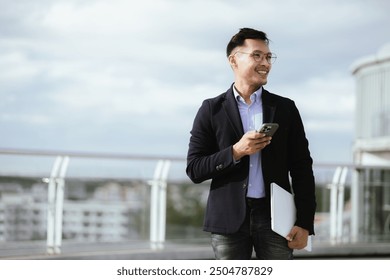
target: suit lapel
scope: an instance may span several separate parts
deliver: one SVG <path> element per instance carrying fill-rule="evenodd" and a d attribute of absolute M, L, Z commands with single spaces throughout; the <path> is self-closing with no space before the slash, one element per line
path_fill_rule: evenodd
<path fill-rule="evenodd" d="M 231 87 L 225 94 L 225 100 L 222 104 L 228 119 L 234 130 L 238 138 L 241 138 L 244 133 L 241 117 L 238 108 L 233 92 L 233 88 Z"/>
<path fill-rule="evenodd" d="M 270 93 L 263 88 L 262 96 L 263 110 L 263 123 L 272 123 L 274 120 L 275 113 L 276 109 L 276 105 L 272 102 L 271 98 Z"/>

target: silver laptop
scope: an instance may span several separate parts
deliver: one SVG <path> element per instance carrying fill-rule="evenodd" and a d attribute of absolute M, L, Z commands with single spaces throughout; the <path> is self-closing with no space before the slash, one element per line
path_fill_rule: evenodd
<path fill-rule="evenodd" d="M 290 193 L 275 183 L 271 183 L 271 227 L 273 231 L 284 237 L 288 235 L 295 223 L 296 219 L 296 209 L 294 199 L 294 195 Z M 304 248 L 308 251 L 311 251 L 311 236 L 309 236 L 307 246 Z"/>

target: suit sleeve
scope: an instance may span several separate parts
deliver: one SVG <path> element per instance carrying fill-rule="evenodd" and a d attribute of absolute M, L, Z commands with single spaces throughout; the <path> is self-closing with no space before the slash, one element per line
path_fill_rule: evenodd
<path fill-rule="evenodd" d="M 312 166 L 313 161 L 310 155 L 309 146 L 305 133 L 303 123 L 297 108 L 294 103 L 292 112 L 294 123 L 290 132 L 291 142 L 290 140 L 289 155 L 289 159 L 290 173 L 292 181 L 292 186 L 295 196 L 295 202 L 297 209 L 297 220 L 296 225 L 297 225 L 308 230 L 310 234 L 314 234 L 314 216 L 316 208 L 315 188 L 315 184 Z"/>
<path fill-rule="evenodd" d="M 211 104 L 208 100 L 205 100 L 199 110 L 194 120 L 193 127 L 192 127 L 187 158 L 187 165 L 186 172 L 190 179 L 195 183 L 200 183 L 206 180 L 221 176 L 235 166 L 233 161 L 232 146 L 220 147 L 218 140 L 218 136 L 215 130 L 215 126 L 213 124 Z"/>

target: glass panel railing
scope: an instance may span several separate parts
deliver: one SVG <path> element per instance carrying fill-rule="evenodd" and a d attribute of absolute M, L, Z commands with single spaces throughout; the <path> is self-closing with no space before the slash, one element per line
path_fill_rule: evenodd
<path fill-rule="evenodd" d="M 22 255 L 73 252 L 79 252 L 123 245 L 147 248 L 158 248 L 165 243 L 203 245 L 209 245 L 209 235 L 202 231 L 203 218 L 209 189 L 209 182 L 195 185 L 185 176 L 185 159 L 167 159 L 162 161 L 158 158 L 94 154 L 71 154 L 62 179 L 60 175 L 61 163 L 58 164 L 58 172 L 53 176 L 56 163 L 60 157 L 55 153 L 4 153 L 0 152 L 0 258 Z M 388 242 L 390 227 L 390 167 L 374 167 L 326 165 L 317 164 L 314 169 L 316 177 L 317 211 L 315 224 L 316 234 L 312 242 L 326 246 L 334 246 L 356 242 Z M 167 165 L 167 178 L 163 178 L 164 161 Z M 61 183 L 63 183 L 63 193 L 61 193 Z M 51 202 L 50 196 L 55 197 Z"/>

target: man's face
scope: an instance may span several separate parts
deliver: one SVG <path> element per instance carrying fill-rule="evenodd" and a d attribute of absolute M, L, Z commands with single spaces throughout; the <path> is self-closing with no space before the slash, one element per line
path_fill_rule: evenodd
<path fill-rule="evenodd" d="M 271 68 L 271 64 L 267 61 L 266 56 L 270 54 L 270 50 L 268 46 L 264 41 L 260 40 L 250 39 L 246 39 L 244 45 L 234 49 L 229 57 L 229 61 L 232 67 L 235 74 L 236 82 L 244 83 L 251 86 L 256 87 L 262 86 L 266 84 L 268 75 Z M 256 57 L 259 61 L 255 61 Z"/>

